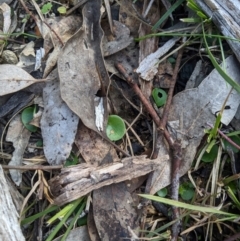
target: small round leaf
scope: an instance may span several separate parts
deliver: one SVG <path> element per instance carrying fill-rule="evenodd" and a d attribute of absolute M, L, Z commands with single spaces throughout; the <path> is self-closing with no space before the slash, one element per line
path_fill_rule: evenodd
<path fill-rule="evenodd" d="M 205 152 L 203 155 L 201 159 L 203 162 L 213 162 L 217 156 L 218 152 L 218 146 L 216 145 L 214 145 L 209 153 Z"/>
<path fill-rule="evenodd" d="M 36 132 L 38 128 L 37 127 L 30 124 L 29 123 L 33 118 L 35 110 L 35 108 L 31 106 L 26 108 L 22 111 L 21 118 L 22 122 L 26 129 L 27 129 L 32 132 Z"/>
<path fill-rule="evenodd" d="M 193 186 L 191 182 L 186 182 L 182 184 L 181 184 L 179 188 L 179 193 L 182 199 L 186 201 L 190 200 L 190 198 L 191 200 L 195 192 L 193 188 Z"/>
<path fill-rule="evenodd" d="M 108 119 L 108 121 L 106 131 L 107 137 L 112 141 L 116 141 L 121 139 L 124 135 L 126 131 L 125 123 L 124 123 L 123 119 L 116 115 L 110 115 Z"/>
<path fill-rule="evenodd" d="M 66 14 L 66 7 L 62 6 L 61 6 L 59 7 L 58 7 L 57 11 L 61 14 Z"/>
<path fill-rule="evenodd" d="M 166 187 L 161 189 L 157 192 L 157 195 L 160 197 L 166 197 L 166 196 L 168 192 L 167 188 Z"/>
<path fill-rule="evenodd" d="M 158 88 L 154 88 L 156 89 L 153 89 L 152 94 L 154 100 L 157 106 L 158 107 L 159 107 L 163 106 L 166 102 L 167 98 L 167 93 L 163 90 Z"/>

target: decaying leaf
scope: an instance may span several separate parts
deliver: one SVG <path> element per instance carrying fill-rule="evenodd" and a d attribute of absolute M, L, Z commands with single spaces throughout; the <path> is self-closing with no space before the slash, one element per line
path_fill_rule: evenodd
<path fill-rule="evenodd" d="M 106 25 L 103 29 L 106 37 L 104 39 L 102 47 L 104 55 L 105 56 L 109 56 L 120 51 L 125 48 L 133 42 L 133 38 L 131 37 L 130 36 L 130 30 L 123 24 L 119 22 L 114 20 L 113 22 L 114 24 L 114 29 L 115 37 L 111 36 L 111 33 L 107 33 L 109 32 L 109 28 L 106 29 Z"/>
<path fill-rule="evenodd" d="M 7 164 L 10 165 L 20 166 L 22 165 L 22 161 L 23 155 L 28 144 L 31 133 L 31 132 L 26 129 L 23 125 L 19 114 L 10 123 L 6 138 L 6 141 L 12 142 L 15 149 L 12 155 L 11 161 Z M 15 183 L 15 184 L 19 186 L 22 180 L 22 174 L 20 170 L 12 169 L 10 169 L 10 174 L 12 179 Z"/>
<path fill-rule="evenodd" d="M 27 44 L 26 45 L 22 51 L 19 55 L 19 63 L 18 61 L 17 66 L 22 68 L 25 67 L 32 66 L 33 69 L 35 64 L 35 58 L 36 60 L 34 47 L 35 43 L 32 41 Z"/>
<path fill-rule="evenodd" d="M 119 1 L 117 0 L 117 2 L 120 6 L 119 15 L 119 21 L 125 25 L 129 28 L 132 36 L 134 37 L 138 37 L 138 34 L 139 26 L 142 21 L 137 14 L 137 12 L 140 13 L 142 12 L 143 2 L 144 1 L 136 1 L 133 8 L 132 2 L 127 0 L 123 0 Z"/>
<path fill-rule="evenodd" d="M 18 91 L 18 92 L 12 95 L 4 104 L 0 106 L 0 118 L 1 118 L 11 113 L 13 115 L 23 108 L 23 107 L 28 105 L 33 99 L 34 98 L 34 94 L 24 91 Z"/>
<path fill-rule="evenodd" d="M 94 99 L 98 91 L 104 87 L 108 86 L 109 79 L 108 74 L 105 68 L 100 47 L 102 39 L 103 32 L 100 26 L 100 15 L 101 1 L 88 0 L 84 6 L 82 11 L 83 17 L 83 27 L 68 41 L 63 49 L 58 61 L 58 69 L 60 81 L 61 96 L 72 111 L 76 113 L 87 127 L 98 132 L 98 130 L 95 124 L 95 106 Z M 104 96 L 104 108 L 105 112 L 104 117 L 104 130 L 107 122 L 107 116 L 106 99 Z"/>
<path fill-rule="evenodd" d="M 0 65 L 0 96 L 1 96 L 15 92 L 25 88 L 35 83 L 47 81 L 44 79 L 36 79 L 34 78 L 25 71 L 19 67 L 15 66 L 16 65 L 2 64 L 4 65 Z"/>
<path fill-rule="evenodd" d="M 81 123 L 79 123 L 79 126 L 75 141 L 75 143 L 79 149 L 80 152 L 85 161 L 90 164 L 97 166 L 99 166 L 103 160 L 106 163 L 110 163 L 114 161 L 119 161 L 119 159 L 115 150 L 113 146 L 109 145 L 105 140 L 103 140 L 101 136 L 95 132 L 92 131 L 86 127 Z"/>
<path fill-rule="evenodd" d="M 135 45 L 135 43 L 130 44 L 127 48 L 122 50 L 122 51 L 117 52 L 117 53 L 107 57 L 105 57 L 105 61 L 106 67 L 109 72 L 113 73 L 119 77 L 122 78 L 122 75 L 116 70 L 115 66 L 114 66 L 116 62 L 120 62 L 124 67 L 128 74 L 129 74 L 134 77 L 132 78 L 136 78 L 138 77 L 136 73 L 135 74 L 135 70 L 138 66 L 139 51 L 138 50 Z"/>
<path fill-rule="evenodd" d="M 215 115 L 221 108 L 231 88 L 218 73 L 215 68 L 201 83 L 198 88 L 190 89 L 181 92 L 174 96 L 168 120 L 171 127 L 177 134 L 177 138 L 181 140 L 183 151 L 183 162 L 180 168 L 180 175 L 183 175 L 190 169 L 198 147 L 204 135 L 204 129 L 209 128 L 207 122 L 213 125 L 216 119 Z M 157 171 L 154 172 L 150 193 L 153 194 L 170 183 L 171 171 L 170 163 L 167 165 L 159 163 L 159 167 Z M 226 105 L 230 107 L 224 110 L 222 118 L 222 123 L 228 125 L 235 115 L 235 114 L 240 103 L 240 95 L 234 89 Z M 236 82 L 240 83 L 240 72 L 237 60 L 232 56 L 225 60 L 226 71 L 230 77 L 234 79 Z"/>
<path fill-rule="evenodd" d="M 55 32 L 61 39 L 63 43 L 66 43 L 69 38 L 80 28 L 82 23 L 82 19 L 78 16 L 70 15 L 72 16 L 62 17 L 58 17 L 46 19 L 46 21 L 51 27 L 51 29 L 44 23 L 40 20 L 38 18 L 37 25 L 44 39 L 44 45 L 45 53 L 48 54 L 49 52 L 53 47 L 53 46 L 58 45 L 60 44 L 58 39 L 56 35 L 51 30 L 52 28 Z"/>
<path fill-rule="evenodd" d="M 58 76 L 56 68 L 50 75 L 49 77 L 54 79 L 52 81 L 47 83 L 43 91 L 44 109 L 41 120 L 41 127 L 44 146 L 44 152 L 48 163 L 52 165 L 56 164 L 60 164 L 64 163 L 70 154 L 77 130 L 78 123 L 79 117 L 73 113 L 66 104 L 60 97 L 60 90 Z"/>
<path fill-rule="evenodd" d="M 131 240 L 131 235 L 128 231 L 128 226 L 133 230 L 138 228 L 137 215 L 134 203 L 131 194 L 127 190 L 126 184 L 123 181 L 122 183 L 114 184 L 109 187 L 103 187 L 98 189 L 93 192 L 93 215 L 100 239 L 108 241 L 113 240 L 122 240 L 126 239 Z M 139 233 L 136 231 L 137 235 Z"/>

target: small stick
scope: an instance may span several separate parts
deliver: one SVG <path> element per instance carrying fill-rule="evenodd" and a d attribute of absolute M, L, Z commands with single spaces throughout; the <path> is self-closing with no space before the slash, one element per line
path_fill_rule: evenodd
<path fill-rule="evenodd" d="M 163 133 L 166 140 L 168 142 L 172 157 L 172 193 L 171 198 L 174 200 L 178 200 L 179 180 L 179 172 L 182 161 L 183 161 L 181 145 L 181 142 L 177 141 L 173 142 L 169 133 L 165 127 L 163 128 L 162 122 L 153 107 L 149 101 L 143 94 L 138 86 L 133 80 L 127 73 L 123 66 L 119 63 L 115 63 L 115 66 L 118 70 L 124 77 L 128 83 L 133 89 L 134 91 L 138 96 L 156 124 L 157 125 L 159 130 Z M 178 207 L 173 207 L 173 219 L 177 219 L 177 222 L 172 225 L 172 241 L 177 241 L 178 236 L 180 229 L 179 211 Z M 177 76 L 177 69 L 179 68 L 181 57 L 182 59 L 182 51 L 179 51 L 178 61 L 178 65 L 175 69 L 175 73 Z M 170 96 L 169 104 L 170 106 L 171 101 L 171 97 Z M 165 118 L 167 118 L 168 114 L 168 112 L 166 116 Z"/>
<path fill-rule="evenodd" d="M 222 130 L 217 129 L 218 133 L 231 144 L 235 147 L 240 150 L 240 146 L 238 145 L 234 142 L 226 135 L 221 131 Z M 214 126 L 208 123 L 206 124 L 211 127 L 212 129 L 213 127 Z"/>
<path fill-rule="evenodd" d="M 63 165 L 50 166 L 34 165 L 19 166 L 11 165 L 1 165 L 3 169 L 9 169 L 24 170 L 53 170 L 62 169 L 63 167 Z"/>
<path fill-rule="evenodd" d="M 84 4 L 89 0 L 81 0 L 70 9 L 69 9 L 66 13 L 67 16 L 73 12 L 75 10 L 80 7 L 82 7 L 80 6 Z"/>
<path fill-rule="evenodd" d="M 151 104 L 149 100 L 144 96 L 142 92 L 138 86 L 133 80 L 127 73 L 123 66 L 119 63 L 115 63 L 115 66 L 118 70 L 124 77 L 129 85 L 133 88 L 134 91 L 138 96 L 152 118 L 158 127 L 161 125 L 161 121 L 158 115 Z M 164 133 L 164 136 L 170 146 L 173 146 L 173 142 L 168 131 L 166 129 L 161 131 L 165 132 Z"/>
<path fill-rule="evenodd" d="M 162 117 L 162 122 L 160 126 L 160 129 L 164 130 L 166 126 L 167 121 L 169 113 L 172 100 L 175 86 L 177 78 L 180 65 L 183 53 L 183 49 L 182 47 L 179 51 L 176 61 L 175 67 L 173 73 L 171 85 L 169 89 L 168 94 L 167 101 L 164 107 L 164 111 Z"/>

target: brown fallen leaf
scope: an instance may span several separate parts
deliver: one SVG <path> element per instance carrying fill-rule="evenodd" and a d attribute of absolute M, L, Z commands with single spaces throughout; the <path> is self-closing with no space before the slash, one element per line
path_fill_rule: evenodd
<path fill-rule="evenodd" d="M 16 65 L 2 64 L 4 65 L 0 65 L 0 96 L 1 96 L 16 92 L 29 86 L 35 83 L 43 82 L 47 80 L 48 79 L 36 79 L 34 78 L 25 71 L 19 67 L 15 66 Z"/>
<path fill-rule="evenodd" d="M 107 118 L 106 98 L 103 96 L 104 118 L 101 128 L 96 127 L 95 120 L 95 104 L 96 106 L 95 100 L 97 92 L 104 87 L 108 86 L 109 78 L 103 60 L 101 49 L 101 43 L 103 35 L 103 32 L 100 26 L 100 13 L 101 1 L 95 1 L 89 0 L 84 6 L 82 10 L 83 18 L 83 26 L 66 44 L 58 60 L 58 69 L 60 80 L 61 97 L 62 97 L 72 111 L 78 115 L 84 124 L 89 128 L 97 132 L 101 129 L 105 129 Z"/>
<path fill-rule="evenodd" d="M 79 123 L 78 131 L 76 135 L 75 142 L 75 143 L 79 150 L 82 156 L 87 163 L 90 164 L 97 166 L 100 166 L 101 162 L 105 159 L 105 163 L 110 163 L 114 161 L 119 161 L 119 159 L 115 150 L 113 146 L 111 145 L 100 136 L 100 135 L 84 126 L 82 123 Z"/>
<path fill-rule="evenodd" d="M 53 30 L 49 29 L 49 27 L 39 19 L 37 19 L 37 25 L 44 39 L 44 44 L 45 54 L 48 54 L 51 49 L 56 45 L 60 44 L 58 39 L 56 35 L 51 32 L 54 30 L 56 34 L 60 37 L 63 43 L 66 43 L 69 38 L 79 29 L 82 23 L 82 19 L 78 16 L 72 15 L 71 16 L 63 17 L 58 17 L 45 19 L 46 22 L 50 25 L 52 29 Z"/>

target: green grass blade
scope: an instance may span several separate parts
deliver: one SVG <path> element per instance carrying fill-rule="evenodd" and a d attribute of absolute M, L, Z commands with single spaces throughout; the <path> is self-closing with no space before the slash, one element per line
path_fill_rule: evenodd
<path fill-rule="evenodd" d="M 70 216 L 74 211 L 77 206 L 79 205 L 82 200 L 82 198 L 76 200 L 72 202 L 71 201 L 72 207 L 68 212 L 58 224 L 51 233 L 46 240 L 47 241 L 52 241 L 55 236 L 65 223 Z"/>
<path fill-rule="evenodd" d="M 227 216 L 231 216 L 235 218 L 239 216 L 236 215 L 231 213 L 224 212 L 212 207 L 205 207 L 189 204 L 181 202 L 178 201 L 165 198 L 158 197 L 156 196 L 143 194 L 139 194 L 139 196 L 155 201 L 170 205 L 171 205 L 182 208 L 196 211 L 210 213 L 218 214 Z"/>
<path fill-rule="evenodd" d="M 55 205 L 54 206 L 50 206 L 50 207 L 41 212 L 36 214 L 24 219 L 21 221 L 21 225 L 30 224 L 37 219 L 49 213 L 58 209 L 59 207 Z"/>
<path fill-rule="evenodd" d="M 178 6 L 182 4 L 185 0 L 179 0 L 175 2 L 167 11 L 157 22 L 153 27 L 152 30 L 155 31 L 169 16 Z"/>
<path fill-rule="evenodd" d="M 207 52 L 211 61 L 213 65 L 221 76 L 222 76 L 227 83 L 228 83 L 236 90 L 240 93 L 240 85 L 231 78 L 221 67 L 217 62 L 216 60 L 209 49 L 209 47 L 207 43 L 204 27 L 202 24 L 203 32 L 203 36 L 204 42 L 206 46 Z"/>
<path fill-rule="evenodd" d="M 61 241 L 65 241 L 67 237 L 73 226 L 76 222 L 79 217 L 79 216 L 83 210 L 86 205 L 86 202 L 83 202 L 81 206 L 74 217 L 71 221 L 65 233 L 61 239 Z"/>

